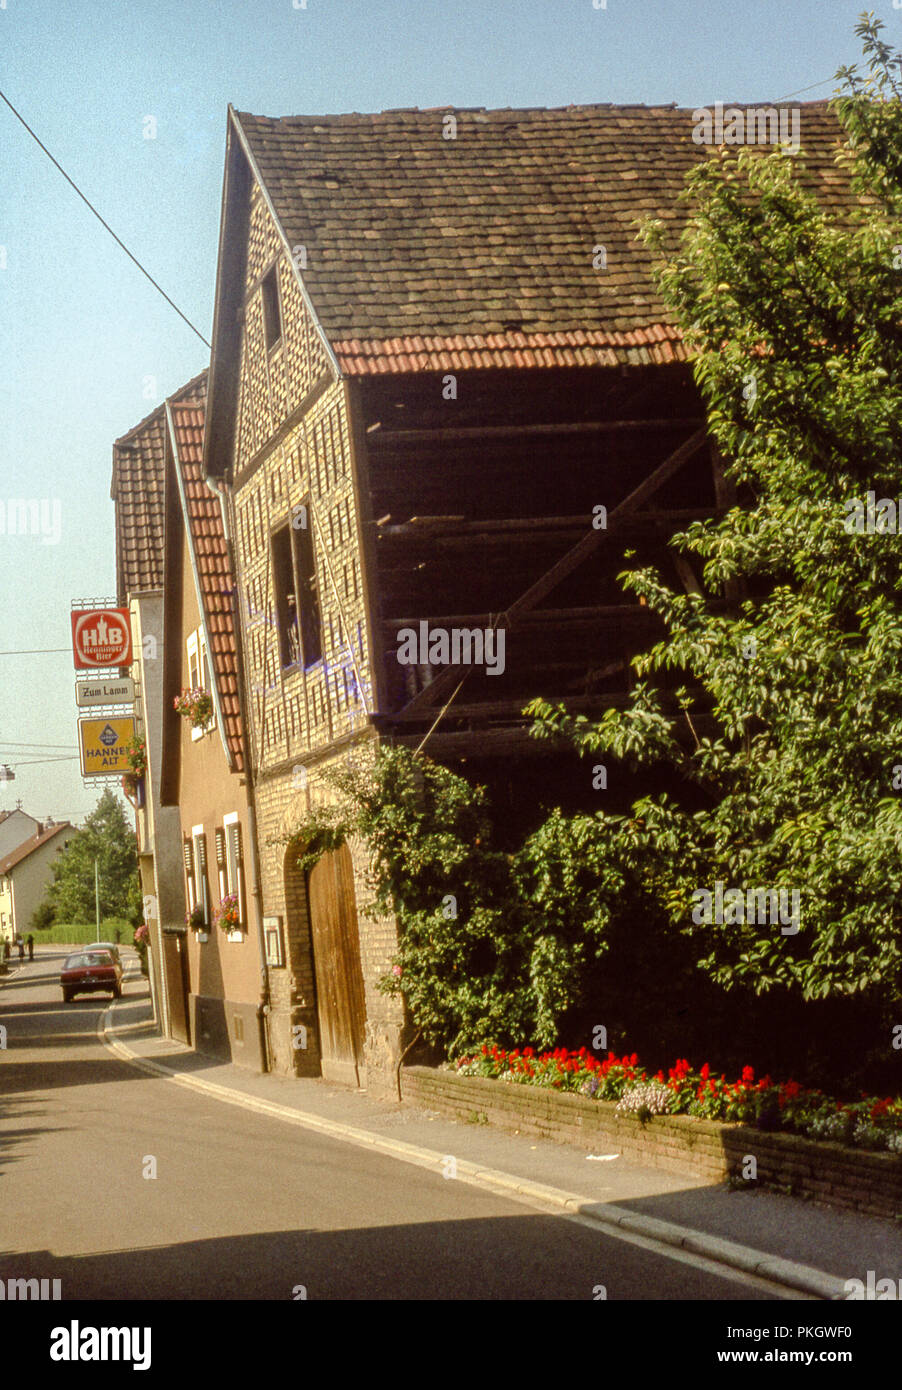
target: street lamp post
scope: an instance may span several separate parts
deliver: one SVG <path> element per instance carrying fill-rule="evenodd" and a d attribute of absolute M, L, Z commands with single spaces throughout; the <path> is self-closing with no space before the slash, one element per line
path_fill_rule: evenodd
<path fill-rule="evenodd" d="M 95 907 L 96 929 L 96 936 L 95 940 L 99 942 L 101 938 L 100 925 L 99 886 L 99 879 L 98 860 L 95 856 L 94 864 L 95 874 Z"/>

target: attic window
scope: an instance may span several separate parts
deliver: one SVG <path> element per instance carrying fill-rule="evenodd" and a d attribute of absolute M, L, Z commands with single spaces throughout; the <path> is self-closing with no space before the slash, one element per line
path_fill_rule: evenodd
<path fill-rule="evenodd" d="M 267 351 L 271 350 L 281 339 L 282 331 L 277 272 L 277 268 L 275 264 L 261 281 L 261 288 L 265 341 Z"/>

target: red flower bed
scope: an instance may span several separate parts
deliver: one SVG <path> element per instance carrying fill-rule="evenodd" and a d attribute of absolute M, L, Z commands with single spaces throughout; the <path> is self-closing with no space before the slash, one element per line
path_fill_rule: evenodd
<path fill-rule="evenodd" d="M 813 1138 L 845 1142 L 876 1150 L 887 1149 L 902 1155 L 902 1101 L 897 1097 L 865 1097 L 853 1104 L 839 1102 L 818 1090 L 807 1089 L 791 1079 L 776 1085 L 768 1073 L 756 1082 L 754 1068 L 745 1065 L 736 1081 L 713 1075 L 707 1062 L 695 1073 L 687 1059 L 678 1059 L 670 1069 L 648 1076 L 634 1053 L 617 1058 L 613 1053 L 602 1059 L 584 1047 L 574 1052 L 560 1047 L 537 1055 L 532 1047 L 509 1051 L 485 1044 L 477 1055 L 460 1058 L 454 1065 L 458 1074 L 490 1077 L 510 1082 L 546 1086 L 600 1100 L 622 1101 L 624 1110 L 636 1112 L 686 1114 L 709 1119 L 753 1124 L 762 1129 L 795 1131 Z M 642 1104 L 630 1107 L 628 1102 L 631 1091 Z"/>

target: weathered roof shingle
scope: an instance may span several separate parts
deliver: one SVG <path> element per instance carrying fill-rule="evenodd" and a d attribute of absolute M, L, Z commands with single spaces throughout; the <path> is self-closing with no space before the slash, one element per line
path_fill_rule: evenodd
<path fill-rule="evenodd" d="M 116 526 L 116 562 L 117 600 L 126 604 L 129 594 L 142 590 L 163 588 L 165 414 L 165 406 L 161 405 L 113 444 L 113 469 L 110 495 L 115 504 Z M 172 400 L 204 400 L 207 374 L 206 369 L 179 390 Z"/>
<path fill-rule="evenodd" d="M 289 243 L 306 246 L 304 284 L 343 370 L 350 374 L 484 366 L 586 365 L 669 361 L 686 353 L 651 280 L 652 253 L 636 239 L 636 221 L 653 214 L 677 233 L 687 219 L 687 204 L 679 198 L 688 171 L 713 150 L 692 140 L 693 112 L 672 107 L 591 105 L 555 109 L 443 110 L 274 118 L 235 113 Z M 825 202 L 848 207 L 848 185 L 833 164 L 840 126 L 823 101 L 799 106 L 805 176 Z M 605 247 L 606 269 L 592 266 L 595 247 Z M 456 138 L 443 138 L 450 114 L 456 119 Z"/>

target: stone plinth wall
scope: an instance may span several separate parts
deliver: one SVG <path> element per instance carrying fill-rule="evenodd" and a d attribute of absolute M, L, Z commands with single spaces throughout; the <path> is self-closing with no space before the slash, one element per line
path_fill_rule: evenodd
<path fill-rule="evenodd" d="M 477 1077 L 458 1077 L 449 1072 L 423 1067 L 407 1067 L 402 1070 L 403 1101 L 472 1123 L 488 1123 L 502 1129 L 580 1147 L 592 1153 L 616 1153 L 645 1166 L 722 1181 L 755 1171 L 757 1182 L 786 1189 L 795 1195 L 836 1207 L 888 1218 L 902 1216 L 902 1156 L 884 1153 L 872 1153 L 827 1143 L 817 1143 L 796 1135 L 764 1132 L 747 1127 L 680 1116 L 656 1116 L 644 1125 L 634 1118 L 617 1117 L 615 1102 L 600 1102 L 544 1088 Z"/>

